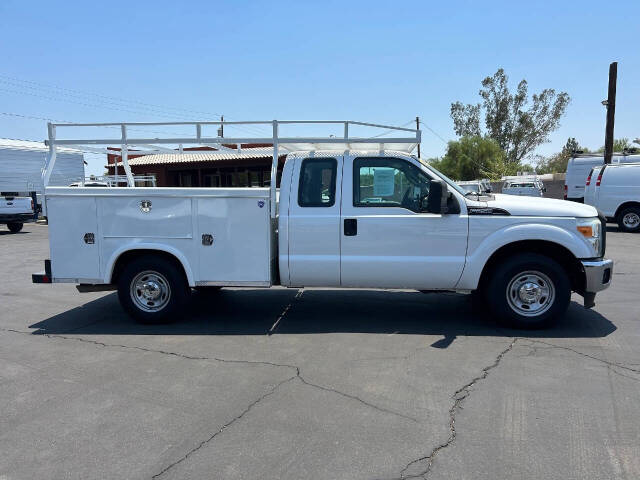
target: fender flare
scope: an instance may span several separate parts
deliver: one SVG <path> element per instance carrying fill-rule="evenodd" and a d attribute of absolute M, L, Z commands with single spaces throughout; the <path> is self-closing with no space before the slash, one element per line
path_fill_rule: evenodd
<path fill-rule="evenodd" d="M 178 250 L 168 245 L 152 243 L 134 243 L 136 244 L 122 246 L 113 253 L 106 265 L 105 269 L 104 282 L 107 283 L 111 283 L 114 268 L 119 258 L 125 253 L 136 250 L 153 250 L 163 252 L 171 255 L 179 261 L 186 275 L 189 286 L 194 287 L 195 283 L 193 272 L 186 257 Z"/>
<path fill-rule="evenodd" d="M 494 232 L 482 240 L 472 254 L 467 256 L 464 269 L 456 288 L 473 290 L 477 288 L 483 269 L 492 255 L 500 249 L 510 244 L 522 241 L 544 241 L 556 244 L 568 250 L 577 258 L 588 258 L 593 257 L 593 253 L 585 240 L 576 232 L 575 234 L 561 227 L 548 224 L 523 224 L 509 225 Z"/>

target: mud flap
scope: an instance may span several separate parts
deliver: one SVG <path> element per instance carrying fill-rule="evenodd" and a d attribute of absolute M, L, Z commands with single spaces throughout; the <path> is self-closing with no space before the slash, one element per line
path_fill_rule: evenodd
<path fill-rule="evenodd" d="M 584 307 L 588 309 L 589 309 L 595 306 L 595 299 L 596 293 L 589 292 L 585 292 L 583 296 L 584 302 Z"/>

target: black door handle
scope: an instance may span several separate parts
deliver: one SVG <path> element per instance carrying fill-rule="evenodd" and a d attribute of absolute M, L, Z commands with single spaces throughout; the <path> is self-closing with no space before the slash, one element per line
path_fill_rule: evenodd
<path fill-rule="evenodd" d="M 353 236 L 357 235 L 357 219 L 344 219 L 344 235 L 347 236 Z"/>

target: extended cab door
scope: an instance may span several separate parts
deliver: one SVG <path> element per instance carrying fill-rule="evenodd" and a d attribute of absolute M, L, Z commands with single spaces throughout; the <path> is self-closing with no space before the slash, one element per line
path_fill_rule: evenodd
<path fill-rule="evenodd" d="M 425 289 L 445 289 L 455 287 L 464 267 L 468 233 L 468 219 L 465 205 L 461 206 L 463 213 L 445 214 L 428 213 L 421 211 L 421 199 L 428 193 L 431 176 L 418 162 L 403 158 L 378 157 L 345 158 L 342 187 L 341 256 L 341 285 L 347 287 L 369 287 Z"/>
<path fill-rule="evenodd" d="M 342 156 L 323 157 L 296 158 L 292 178 L 289 202 L 288 236 L 289 286 L 340 286 L 340 186 L 342 182 Z"/>

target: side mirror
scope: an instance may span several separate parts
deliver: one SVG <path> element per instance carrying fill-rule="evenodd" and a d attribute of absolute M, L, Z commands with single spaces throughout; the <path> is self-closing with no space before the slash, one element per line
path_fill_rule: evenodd
<path fill-rule="evenodd" d="M 424 205 L 424 211 L 431 213 L 436 213 L 438 214 L 447 213 L 447 204 L 448 192 L 446 184 L 440 180 L 435 179 L 431 181 L 428 195 L 426 198 L 426 205 Z"/>

